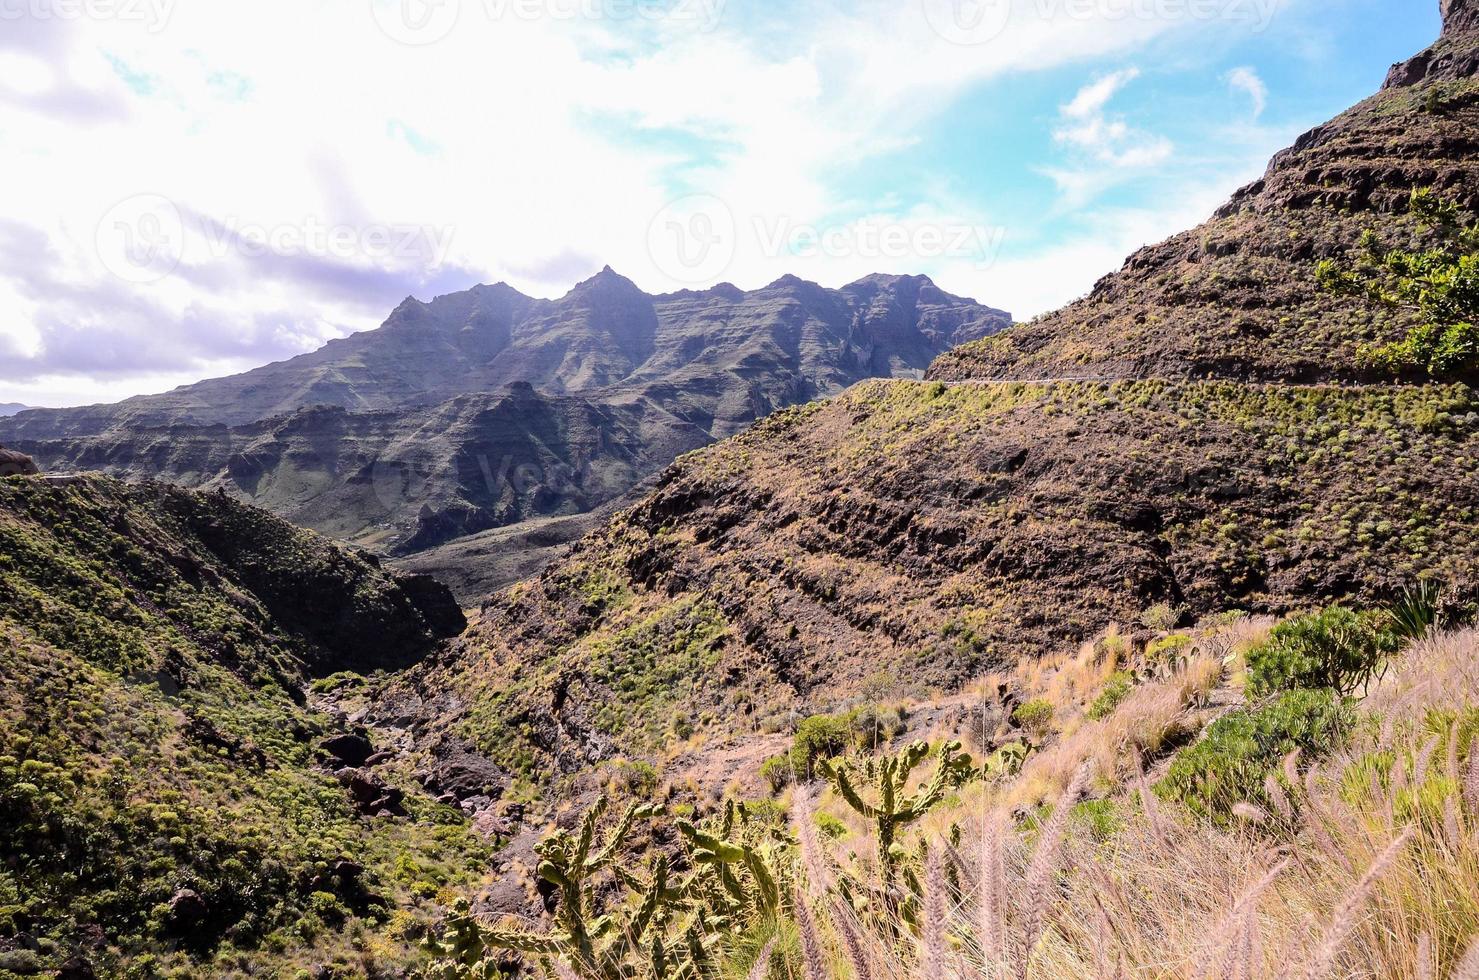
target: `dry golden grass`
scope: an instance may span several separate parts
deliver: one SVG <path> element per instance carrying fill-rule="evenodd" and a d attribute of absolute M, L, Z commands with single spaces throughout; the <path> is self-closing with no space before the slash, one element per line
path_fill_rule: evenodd
<path fill-rule="evenodd" d="M 861 970 L 842 956 L 836 977 L 1107 978 L 1294 980 L 1301 978 L 1467 978 L 1479 971 L 1479 754 L 1471 758 L 1469 741 L 1479 733 L 1479 631 L 1436 636 L 1413 647 L 1373 690 L 1361 707 L 1362 724 L 1346 751 L 1302 771 L 1296 758 L 1286 759 L 1286 789 L 1275 797 L 1273 813 L 1242 807 L 1248 819 L 1233 827 L 1205 824 L 1146 793 L 1132 761 L 1141 752 L 1152 754 L 1178 723 L 1194 724 L 1199 702 L 1215 688 L 1237 654 L 1196 653 L 1161 680 L 1144 683 L 1103 722 L 1085 721 L 1034 758 L 1015 781 L 970 799 L 925 823 L 920 833 L 936 839 L 952 821 L 964 826 L 962 892 L 931 896 L 943 877 L 932 867 L 920 903 L 936 918 L 914 936 L 900 922 L 867 942 L 868 961 Z M 1090 779 L 1112 791 L 1120 826 L 1107 836 L 1065 816 Z M 1009 808 L 1057 796 L 1052 818 L 1032 832 L 1015 831 Z M 1075 677 L 1089 675 L 1092 663 L 1074 658 L 1057 664 L 1065 697 L 1077 697 Z M 808 898 L 815 907 L 830 899 L 820 890 Z"/>

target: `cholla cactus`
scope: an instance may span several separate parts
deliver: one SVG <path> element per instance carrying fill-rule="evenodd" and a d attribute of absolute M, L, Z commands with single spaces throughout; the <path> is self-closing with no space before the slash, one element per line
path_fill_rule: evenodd
<path fill-rule="evenodd" d="M 725 892 L 742 907 L 752 908 L 765 916 L 773 916 L 780 905 L 780 892 L 775 873 L 771 870 L 770 856 L 754 846 L 730 839 L 733 828 L 734 806 L 731 802 L 719 834 L 706 832 L 687 820 L 677 820 L 677 827 L 690 844 L 692 860 L 700 868 L 712 868 Z M 748 883 L 733 871 L 738 865 L 748 871 Z"/>
<path fill-rule="evenodd" d="M 918 820 L 943 800 L 948 788 L 966 777 L 972 770 L 970 757 L 960 754 L 961 746 L 956 740 L 940 745 L 936 770 L 924 786 L 912 796 L 904 796 L 911 773 L 931 752 L 924 741 L 915 741 L 895 755 L 866 761 L 861 766 L 861 775 L 875 782 L 878 795 L 876 804 L 864 800 L 857 787 L 852 769 L 846 764 L 823 760 L 818 763 L 819 772 L 835 787 L 838 793 L 851 808 L 875 824 L 882 883 L 886 892 L 894 885 L 898 857 L 894 844 L 899 829 Z"/>
<path fill-rule="evenodd" d="M 660 807 L 631 805 L 598 848 L 595 830 L 609 803 L 603 796 L 585 814 L 578 833 L 558 832 L 537 845 L 538 876 L 558 888 L 557 931 L 546 935 L 485 929 L 480 937 L 487 947 L 508 949 L 539 957 L 558 957 L 580 974 L 597 980 L 614 980 L 643 974 L 666 976 L 667 955 L 657 931 L 668 909 L 681 893 L 669 885 L 667 859 L 661 856 L 654 862 L 648 882 L 614 866 L 637 819 L 658 815 Z M 609 868 L 635 893 L 636 901 L 624 913 L 592 916 L 592 877 Z M 641 969 L 631 961 L 647 958 Z"/>

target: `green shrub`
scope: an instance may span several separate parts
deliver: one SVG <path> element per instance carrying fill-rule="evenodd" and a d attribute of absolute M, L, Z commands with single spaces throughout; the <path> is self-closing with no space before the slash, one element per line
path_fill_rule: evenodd
<path fill-rule="evenodd" d="M 1133 677 L 1129 672 L 1121 671 L 1111 675 L 1101 692 L 1088 709 L 1088 716 L 1093 720 L 1102 720 L 1112 714 L 1115 709 L 1133 690 Z"/>
<path fill-rule="evenodd" d="M 782 754 L 766 760 L 761 766 L 759 771 L 762 778 L 766 780 L 774 793 L 778 793 L 791 783 L 793 772 L 790 755 Z"/>
<path fill-rule="evenodd" d="M 832 840 L 840 839 L 848 835 L 848 828 L 843 821 L 829 813 L 823 812 L 817 812 L 814 818 L 817 829 L 824 838 Z"/>
<path fill-rule="evenodd" d="M 1426 580 L 1408 588 L 1389 610 L 1390 630 L 1396 637 L 1412 640 L 1424 638 L 1438 623 L 1441 589 L 1437 582 Z"/>
<path fill-rule="evenodd" d="M 1035 699 L 1020 704 L 1013 712 L 1013 720 L 1019 725 L 1040 736 L 1046 734 L 1051 724 L 1054 713 L 1053 705 L 1045 699 Z"/>
<path fill-rule="evenodd" d="M 1210 725 L 1201 741 L 1179 753 L 1166 776 L 1156 787 L 1159 795 L 1179 801 L 1200 817 L 1225 818 L 1237 802 L 1267 803 L 1263 788 L 1266 777 L 1277 771 L 1282 759 L 1297 748 L 1310 757 L 1325 754 L 1338 746 L 1353 714 L 1348 703 L 1330 690 L 1296 690 L 1283 693 L 1259 709 L 1234 712 Z"/>
<path fill-rule="evenodd" d="M 1345 607 L 1335 606 L 1318 613 L 1290 620 L 1276 627 L 1266 642 L 1248 651 L 1248 690 L 1255 696 L 1286 690 L 1328 688 L 1347 696 L 1363 687 L 1376 674 L 1385 658 L 1396 650 L 1396 638 L 1384 628 L 1383 616 L 1357 613 Z"/>
<path fill-rule="evenodd" d="M 812 776 L 814 763 L 819 758 L 833 758 L 846 751 L 852 739 L 852 727 L 846 715 L 816 715 L 804 719 L 799 725 L 793 739 L 791 762 L 795 771 L 809 780 Z"/>

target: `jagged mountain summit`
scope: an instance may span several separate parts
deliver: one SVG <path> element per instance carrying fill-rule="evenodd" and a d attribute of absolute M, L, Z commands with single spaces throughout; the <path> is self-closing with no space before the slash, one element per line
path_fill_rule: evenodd
<path fill-rule="evenodd" d="M 0 437 L 53 472 L 96 470 L 123 477 L 157 477 L 194 487 L 225 490 L 308 527 L 369 547 L 400 553 L 423 551 L 461 537 L 538 520 L 578 516 L 622 495 L 682 453 L 736 433 L 776 409 L 832 394 L 865 378 L 918 375 L 941 352 L 1007 327 L 1010 315 L 945 293 L 923 276 L 872 276 L 834 291 L 790 276 L 750 293 L 727 285 L 652 297 L 608 267 L 558 300 L 534 300 L 505 285 L 481 286 L 425 303 L 409 298 L 377 329 L 332 342 L 316 352 L 234 376 L 106 406 L 29 412 L 0 422 Z M 502 584 L 495 570 L 492 581 L 473 577 L 470 591 Z M 437 558 L 422 556 L 422 566 L 437 570 Z"/>
<path fill-rule="evenodd" d="M 835 291 L 790 276 L 750 293 L 731 286 L 653 296 L 607 267 L 557 300 L 533 299 L 504 284 L 476 287 L 427 302 L 406 298 L 379 328 L 330 342 L 315 352 L 228 377 L 108 405 L 75 409 L 34 411 L 5 427 L 13 438 L 32 440 L 94 435 L 124 426 L 241 425 L 318 406 L 365 412 L 424 407 L 525 382 L 550 395 L 587 394 L 620 386 L 632 388 L 723 375 L 728 385 L 754 385 L 754 395 L 782 402 L 804 389 L 831 390 L 862 378 L 923 369 L 942 351 L 1009 326 L 1010 315 L 942 292 L 926 277 L 872 276 Z M 751 406 L 715 406 L 714 417 L 741 425 Z"/>
<path fill-rule="evenodd" d="M 1417 320 L 1356 292 L 1321 288 L 1320 261 L 1357 266 L 1370 238 L 1422 249 L 1440 233 L 1411 208 L 1414 190 L 1451 208 L 1453 222 L 1479 224 L 1479 83 L 1473 75 L 1479 38 L 1468 2 L 1450 4 L 1445 36 L 1417 62 L 1428 65 L 1277 155 L 1263 180 L 1241 191 L 1205 226 L 1139 252 L 1083 301 L 940 357 L 926 382 L 869 381 L 828 402 L 779 413 L 735 439 L 679 460 L 650 493 L 531 582 L 496 598 L 453 655 L 408 673 L 384 697 L 384 716 L 410 723 L 430 744 L 470 744 L 519 777 L 581 772 L 600 758 L 662 756 L 694 727 L 710 745 L 783 726 L 786 718 L 853 705 L 875 677 L 895 678 L 895 688 L 950 691 L 989 670 L 1071 646 L 1157 606 L 1184 620 L 1233 609 L 1280 612 L 1337 600 L 1380 602 L 1424 576 L 1473 591 L 1479 576 L 1479 399 L 1466 373 L 1383 375 L 1360 360 L 1361 344 L 1399 339 Z"/>

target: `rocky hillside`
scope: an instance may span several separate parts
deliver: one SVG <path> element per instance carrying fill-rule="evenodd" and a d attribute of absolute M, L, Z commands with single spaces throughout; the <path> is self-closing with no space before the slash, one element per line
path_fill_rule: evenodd
<path fill-rule="evenodd" d="M 1432 48 L 1394 69 L 1383 91 L 1309 133 L 1274 158 L 1263 178 L 1237 192 L 1209 222 L 1131 255 L 1120 271 L 1101 280 L 1087 298 L 1002 334 L 941 356 L 928 375 L 941 380 L 1078 377 L 1109 378 L 1200 378 L 1209 376 L 1296 383 L 1389 381 L 1389 377 L 1362 365 L 1356 355 L 1361 344 L 1399 340 L 1417 321 L 1413 314 L 1349 300 L 1320 289 L 1309 270 L 1318 261 L 1352 255 L 1366 230 L 1377 226 L 1389 241 L 1421 248 L 1434 242 L 1435 229 L 1407 211 L 1412 191 L 1428 189 L 1470 213 L 1479 210 L 1479 37 L 1470 0 L 1455 0 L 1443 37 Z M 1473 372 L 1457 372 L 1453 379 L 1474 381 Z"/>
<path fill-rule="evenodd" d="M 835 291 L 789 277 L 748 294 L 730 286 L 651 297 L 609 268 L 556 301 L 534 300 L 503 284 L 399 306 L 381 328 L 330 343 L 317 352 L 232 377 L 102 407 L 30 411 L 0 421 L 0 438 L 31 455 L 49 472 L 98 471 L 121 477 L 166 479 L 190 487 L 224 490 L 305 526 L 384 552 L 417 553 L 467 535 L 532 521 L 577 516 L 620 496 L 682 453 L 735 433 L 776 409 L 837 392 L 864 378 L 919 375 L 939 353 L 1009 326 L 1009 315 L 944 293 L 923 277 L 872 276 Z M 480 593 L 505 583 L 496 574 L 469 582 Z M 420 565 L 436 569 L 446 563 L 422 555 Z"/>
<path fill-rule="evenodd" d="M 1321 290 L 1318 260 L 1355 263 L 1365 228 L 1393 242 L 1423 242 L 1438 233 L 1408 209 L 1413 189 L 1436 187 L 1467 225 L 1475 223 L 1479 89 L 1471 75 L 1434 67 L 1426 76 L 1387 90 L 1277 157 L 1264 181 L 1239 193 L 1209 225 L 1143 251 L 1080 304 L 942 358 L 928 382 L 866 382 L 831 402 L 778 414 L 740 437 L 677 462 L 647 497 L 538 578 L 499 597 L 453 654 L 422 666 L 392 687 L 383 710 L 435 743 L 467 739 L 511 771 L 536 780 L 624 754 L 660 758 L 693 736 L 721 741 L 752 731 L 784 729 L 795 714 L 847 705 L 877 681 L 949 691 L 986 669 L 1065 646 L 1153 609 L 1173 621 L 1231 609 L 1283 611 L 1334 599 L 1381 600 L 1424 575 L 1470 590 L 1479 578 L 1479 399 L 1465 377 L 1374 377 L 1357 363 L 1362 341 L 1395 339 L 1413 322 L 1357 293 Z M 1456 6 L 1426 65 L 1469 66 L 1476 42 L 1466 4 Z"/>
<path fill-rule="evenodd" d="M 393 766 L 351 770 L 322 747 L 346 733 L 343 720 L 308 706 L 338 681 L 309 683 L 339 671 L 404 666 L 465 625 L 448 591 L 424 579 L 387 574 L 375 562 L 222 496 L 97 479 L 0 478 L 0 869 L 0 975 L 34 975 L 62 967 L 65 976 L 225 975 L 262 959 L 311 967 L 349 952 L 338 928 L 353 919 L 373 942 L 361 948 L 392 963 L 414 960 L 407 936 L 385 934 L 380 925 L 394 914 L 413 915 L 416 881 L 425 892 L 480 875 L 485 845 L 459 828 L 457 815 L 398 788 Z"/>

